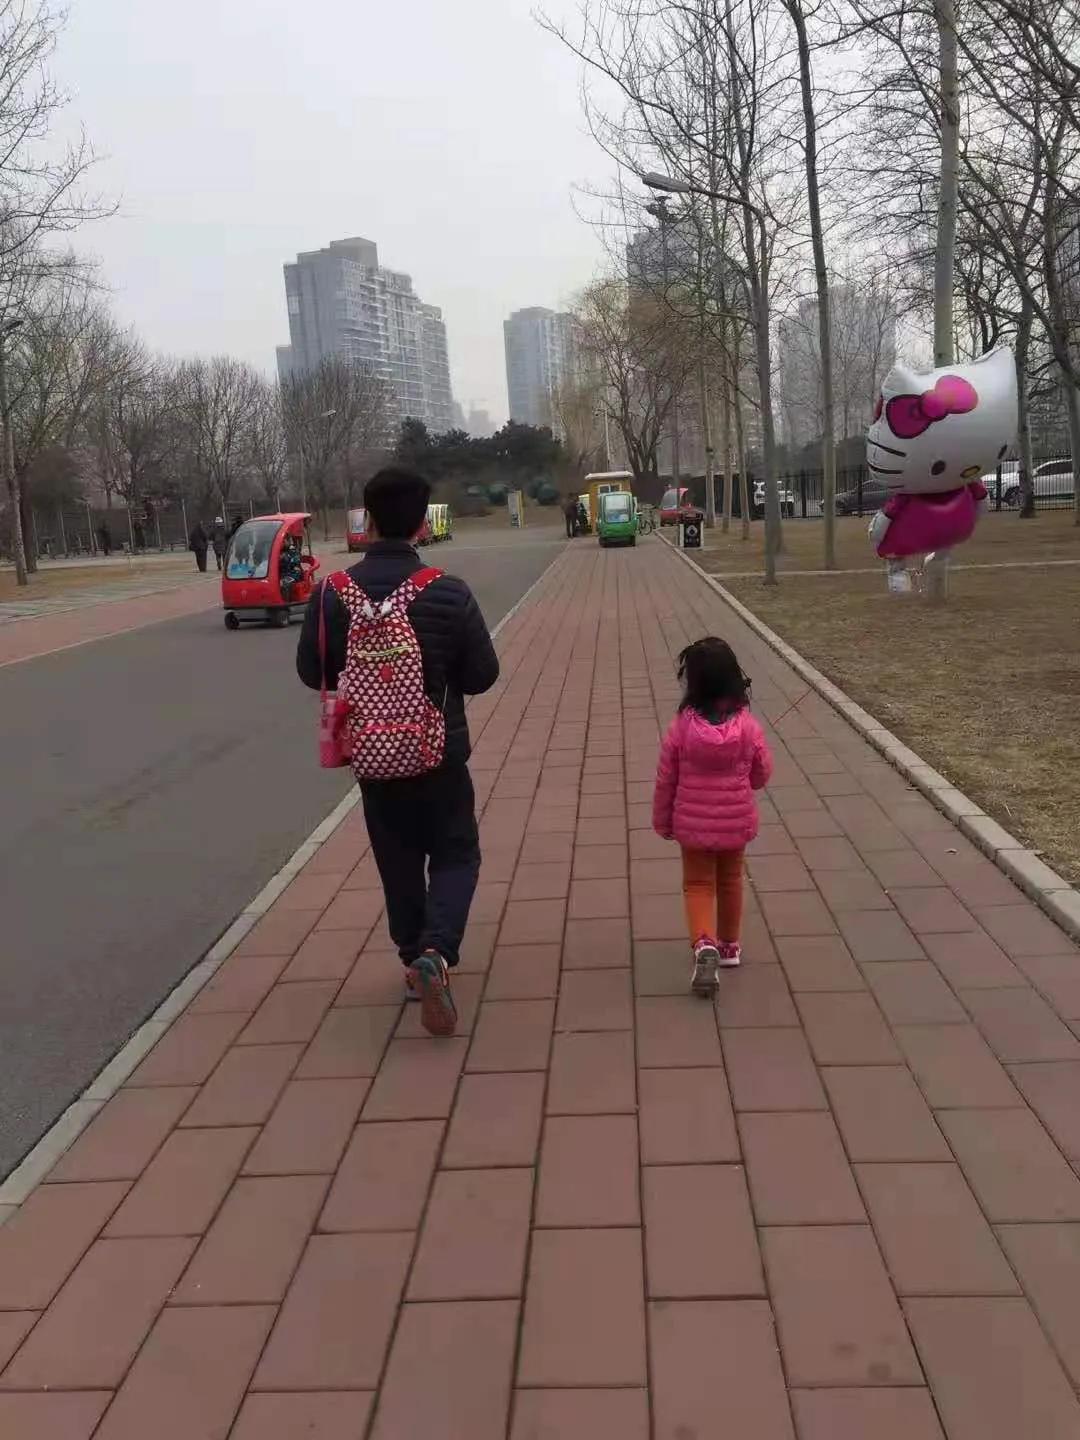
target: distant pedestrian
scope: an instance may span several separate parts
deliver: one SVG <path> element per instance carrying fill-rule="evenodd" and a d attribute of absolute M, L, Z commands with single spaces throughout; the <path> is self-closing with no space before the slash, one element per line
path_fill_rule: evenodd
<path fill-rule="evenodd" d="M 577 509 L 577 516 L 578 532 L 581 534 L 587 534 L 589 530 L 589 515 L 584 503 L 579 502 Z"/>
<path fill-rule="evenodd" d="M 761 727 L 749 710 L 750 684 L 730 646 L 720 638 L 706 637 L 685 648 L 679 656 L 679 677 L 685 685 L 684 698 L 662 744 L 654 792 L 653 827 L 664 838 L 677 840 L 682 850 L 683 892 L 693 957 L 691 988 L 696 995 L 710 997 L 718 985 L 718 969 L 740 965 L 744 851 L 759 831 L 755 792 L 768 784 L 773 762 Z"/>
<path fill-rule="evenodd" d="M 217 515 L 212 528 L 211 537 L 212 548 L 214 552 L 218 570 L 222 570 L 224 557 L 227 550 L 229 535 L 222 517 Z"/>
<path fill-rule="evenodd" d="M 569 495 L 563 507 L 566 526 L 566 538 L 571 539 L 578 535 L 578 513 L 579 503 L 576 497 Z"/>
<path fill-rule="evenodd" d="M 228 538 L 231 539 L 236 533 L 243 522 L 243 516 L 239 513 L 234 519 L 231 524 L 228 531 Z"/>
<path fill-rule="evenodd" d="M 189 537 L 189 548 L 195 555 L 198 570 L 205 573 L 207 569 L 207 557 L 210 544 L 210 539 L 201 521 L 197 521 Z"/>
<path fill-rule="evenodd" d="M 100 548 L 104 557 L 109 557 L 113 546 L 112 534 L 109 525 L 104 522 L 98 527 L 97 534 Z"/>

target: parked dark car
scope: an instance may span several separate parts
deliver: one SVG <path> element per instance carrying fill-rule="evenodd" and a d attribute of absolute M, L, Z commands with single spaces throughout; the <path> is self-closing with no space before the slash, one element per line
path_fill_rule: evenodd
<path fill-rule="evenodd" d="M 854 487 L 837 493 L 835 501 L 837 515 L 850 516 L 861 513 L 869 514 L 881 508 L 889 497 L 889 492 L 886 486 L 878 481 L 868 480 L 860 487 Z"/>

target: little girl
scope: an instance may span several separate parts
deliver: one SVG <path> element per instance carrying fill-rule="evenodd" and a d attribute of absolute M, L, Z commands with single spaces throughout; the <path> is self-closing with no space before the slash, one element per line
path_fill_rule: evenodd
<path fill-rule="evenodd" d="M 749 710 L 750 684 L 728 643 L 710 636 L 689 645 L 679 656 L 679 675 L 686 693 L 662 744 L 654 793 L 653 826 L 664 839 L 675 839 L 682 848 L 684 898 L 694 957 L 691 988 L 697 996 L 710 997 L 717 985 L 717 970 L 740 964 L 744 850 L 758 832 L 758 815 L 754 792 L 768 784 L 773 763 L 762 729 Z"/>

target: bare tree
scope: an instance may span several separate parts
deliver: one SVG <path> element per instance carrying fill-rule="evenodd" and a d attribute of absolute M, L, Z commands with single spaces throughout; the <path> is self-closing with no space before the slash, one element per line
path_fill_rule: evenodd
<path fill-rule="evenodd" d="M 123 497 L 128 507 L 129 531 L 132 524 L 132 513 L 169 488 L 174 473 L 173 465 L 182 450 L 181 392 L 175 367 L 132 345 L 126 365 L 114 375 L 91 425 L 97 442 L 98 462 L 112 489 Z"/>
<path fill-rule="evenodd" d="M 584 292 L 575 309 L 581 353 L 587 365 L 601 382 L 598 388 L 599 407 L 620 434 L 630 470 L 638 480 L 658 476 L 658 452 L 678 395 L 697 366 L 696 350 L 687 345 L 684 329 L 668 309 L 650 293 L 630 288 L 620 277 L 597 281 Z"/>
<path fill-rule="evenodd" d="M 568 466 L 584 474 L 594 468 L 607 468 L 611 457 L 606 454 L 605 431 L 610 432 L 610 420 L 606 427 L 602 378 L 595 372 L 571 377 L 555 388 L 552 395 L 553 416 L 561 433 Z M 602 457 L 602 466 L 597 466 L 597 457 Z"/>
<path fill-rule="evenodd" d="M 268 502 L 280 509 L 282 485 L 287 473 L 288 461 L 281 392 L 279 384 L 263 381 L 260 386 L 250 425 L 250 460 L 252 471 L 257 477 Z"/>
<path fill-rule="evenodd" d="M 335 477 L 342 481 L 341 492 L 347 504 L 354 476 L 358 473 L 355 457 L 383 448 L 388 442 L 392 415 L 390 395 L 386 382 L 368 366 L 354 365 L 329 357 L 311 372 L 290 377 L 281 387 L 284 427 L 288 451 L 297 467 L 303 506 L 307 508 L 309 494 L 323 520 L 324 535 L 329 539 L 329 514 Z"/>
<path fill-rule="evenodd" d="M 816 287 L 823 416 L 822 423 L 823 508 L 824 528 L 824 565 L 827 570 L 835 569 L 835 435 L 830 298 L 818 166 L 818 139 L 810 45 L 802 0 L 783 0 L 796 32 L 803 117 L 805 169 Z"/>
<path fill-rule="evenodd" d="M 710 269 L 714 276 L 723 264 L 736 270 L 743 293 L 740 307 L 752 329 L 764 466 L 766 530 L 765 561 L 767 583 L 775 583 L 777 554 L 782 547 L 772 387 L 772 304 L 780 239 L 794 240 L 792 227 L 801 203 L 801 192 L 791 184 L 789 119 L 793 69 L 773 0 L 686 0 L 680 4 L 654 4 L 647 0 L 587 0 L 580 39 L 573 39 L 563 27 L 544 22 L 593 70 L 615 86 L 622 104 L 598 106 L 587 91 L 586 100 L 592 132 L 619 162 L 637 175 L 654 171 L 658 160 L 674 187 L 714 199 L 731 217 L 724 253 L 714 255 Z"/>
<path fill-rule="evenodd" d="M 4 432 L 0 463 L 8 494 L 17 583 L 24 586 L 28 580 L 26 551 L 22 519 L 23 503 L 12 432 L 6 349 L 10 336 L 25 323 L 27 307 L 44 279 L 72 265 L 69 257 L 48 252 L 45 242 L 108 210 L 81 192 L 81 184 L 93 159 L 85 139 L 59 150 L 47 143 L 67 99 L 51 79 L 49 65 L 65 15 L 45 0 L 0 0 L 0 422 Z"/>
<path fill-rule="evenodd" d="M 3 387 L 11 465 L 20 508 L 19 525 L 26 535 L 33 494 L 29 478 L 38 460 L 49 450 L 71 447 L 72 439 L 84 417 L 90 399 L 93 370 L 93 337 L 101 318 L 88 289 L 78 279 L 46 280 L 35 287 L 32 296 L 23 304 L 21 322 L 5 347 Z M 32 550 L 25 555 L 26 569 L 32 573 L 37 567 L 37 556 Z"/>
<path fill-rule="evenodd" d="M 197 359 L 183 363 L 175 376 L 182 421 L 190 428 L 208 485 L 223 515 L 227 510 L 236 480 L 249 461 L 252 429 L 261 395 L 262 379 L 251 365 L 227 356 L 216 356 L 210 359 Z"/>

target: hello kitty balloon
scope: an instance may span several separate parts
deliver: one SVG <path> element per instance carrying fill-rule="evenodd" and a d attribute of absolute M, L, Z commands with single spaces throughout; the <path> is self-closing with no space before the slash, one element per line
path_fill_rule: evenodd
<path fill-rule="evenodd" d="M 1017 426 L 1017 384 L 1014 357 L 1008 348 L 999 348 L 971 363 L 944 367 L 921 375 L 899 364 L 886 376 L 868 435 L 867 462 L 871 477 L 882 482 L 891 494 L 870 525 L 870 537 L 879 555 L 889 563 L 889 589 L 901 593 L 912 588 L 905 560 L 914 555 L 927 556 L 923 568 L 943 567 L 950 549 L 971 537 L 980 514 L 987 508 L 987 491 L 980 477 L 993 470 L 1014 443 Z"/>

